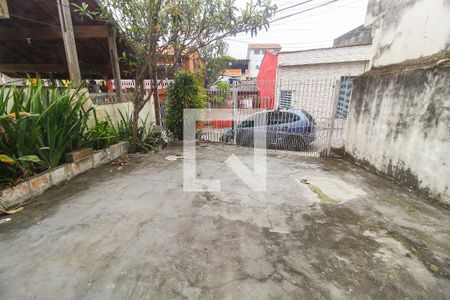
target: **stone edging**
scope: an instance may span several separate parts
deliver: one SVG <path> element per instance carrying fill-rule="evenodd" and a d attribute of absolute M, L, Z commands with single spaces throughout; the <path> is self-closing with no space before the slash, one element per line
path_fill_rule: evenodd
<path fill-rule="evenodd" d="M 129 152 L 129 142 L 120 142 L 107 148 L 95 152 L 91 155 L 78 161 L 71 163 L 67 163 L 38 174 L 12 187 L 4 189 L 0 191 L 0 205 L 7 209 L 18 206 L 25 203 L 29 199 L 42 193 L 51 187 L 70 180 L 76 176 L 89 170 L 107 163 Z"/>

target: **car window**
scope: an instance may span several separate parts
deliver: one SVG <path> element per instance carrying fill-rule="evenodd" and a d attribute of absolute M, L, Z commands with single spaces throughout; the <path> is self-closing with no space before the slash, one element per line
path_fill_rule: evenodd
<path fill-rule="evenodd" d="M 255 116 L 251 116 L 249 117 L 248 117 L 239 124 L 239 127 L 242 128 L 250 128 L 254 127 L 255 120 Z"/>
<path fill-rule="evenodd" d="M 268 125 L 276 125 L 294 122 L 301 120 L 299 116 L 293 113 L 281 111 L 273 111 L 275 112 L 270 112 L 268 115 Z"/>
<path fill-rule="evenodd" d="M 251 120 L 246 120 L 242 121 L 242 123 L 240 125 L 241 128 L 250 128 L 254 127 L 254 120 L 250 119 Z"/>

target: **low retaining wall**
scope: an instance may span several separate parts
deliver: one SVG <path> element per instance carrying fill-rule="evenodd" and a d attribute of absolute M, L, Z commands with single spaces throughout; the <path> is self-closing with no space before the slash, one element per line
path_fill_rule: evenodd
<path fill-rule="evenodd" d="M 18 206 L 24 203 L 29 199 L 42 193 L 51 187 L 62 183 L 71 179 L 80 174 L 109 162 L 129 152 L 129 142 L 120 142 L 105 149 L 94 152 L 92 155 L 78 161 L 71 163 L 67 163 L 34 176 L 25 181 L 20 183 L 13 187 L 4 189 L 0 191 L 0 205 L 7 209 Z"/>

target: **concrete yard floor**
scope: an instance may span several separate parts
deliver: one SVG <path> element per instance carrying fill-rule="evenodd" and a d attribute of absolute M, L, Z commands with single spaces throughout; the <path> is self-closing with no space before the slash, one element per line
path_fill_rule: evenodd
<path fill-rule="evenodd" d="M 329 298 L 382 299 L 444 299 L 450 295 L 450 213 L 379 177 L 342 160 L 307 158 L 284 152 L 268 154 L 268 192 L 253 192 L 223 163 L 231 153 L 252 165 L 252 149 L 223 145 L 205 144 L 197 147 L 197 173 L 200 178 L 222 179 L 222 192 L 182 192 L 182 158 L 167 161 L 166 156 L 182 154 L 181 147 L 169 147 L 156 154 L 131 155 L 123 168 L 107 165 L 83 174 L 66 184 L 50 190 L 25 207 L 25 211 L 11 215 L 12 221 L 0 225 L 0 299 L 223 299 L 325 299 Z"/>

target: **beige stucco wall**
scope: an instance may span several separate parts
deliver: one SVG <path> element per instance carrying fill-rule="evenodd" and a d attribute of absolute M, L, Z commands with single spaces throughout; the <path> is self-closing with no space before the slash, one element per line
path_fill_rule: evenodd
<path fill-rule="evenodd" d="M 97 105 L 93 105 L 96 111 L 97 117 L 100 119 L 104 118 L 109 115 L 113 123 L 117 124 L 121 119 L 119 111 L 123 113 L 123 114 L 127 113 L 131 114 L 133 111 L 133 106 L 132 102 L 126 102 L 122 103 L 108 104 Z M 147 120 L 148 124 L 155 124 L 155 118 L 153 106 L 153 101 L 149 101 L 144 107 L 139 114 L 141 119 L 144 120 L 148 116 Z"/>
<path fill-rule="evenodd" d="M 373 56 L 372 63 L 373 67 L 380 67 L 400 63 L 410 59 L 416 59 L 445 51 L 450 51 L 450 0 L 370 0 L 368 6 L 366 21 L 366 25 L 373 24 Z"/>

